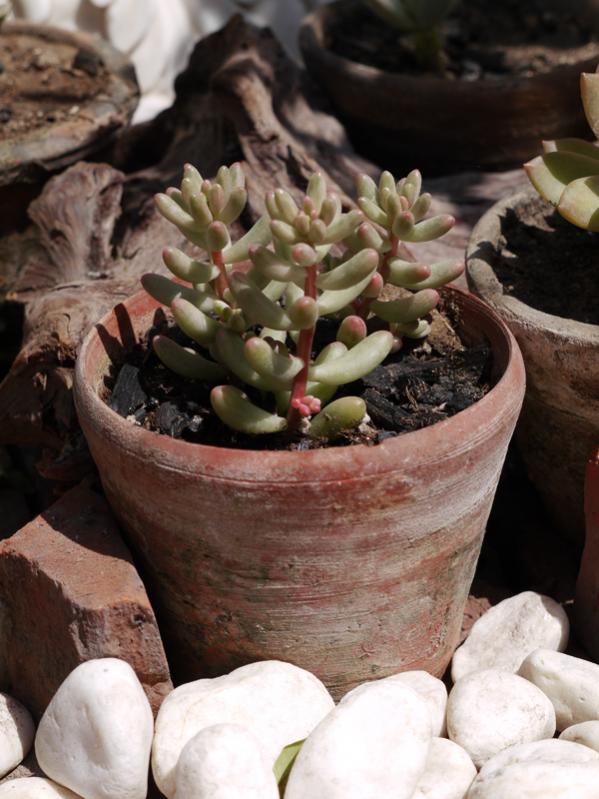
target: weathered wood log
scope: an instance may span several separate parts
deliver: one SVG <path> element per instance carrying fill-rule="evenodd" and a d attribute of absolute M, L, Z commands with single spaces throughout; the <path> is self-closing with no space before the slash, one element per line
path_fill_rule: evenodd
<path fill-rule="evenodd" d="M 164 245 L 184 246 L 181 235 L 155 212 L 151 194 L 179 180 L 183 163 L 191 161 L 206 175 L 213 175 L 220 164 L 241 160 L 247 179 L 250 203 L 240 222 L 248 228 L 262 211 L 262 195 L 280 184 L 301 191 L 311 173 L 319 169 L 344 198 L 351 192 L 357 172 L 376 170 L 353 154 L 340 123 L 322 109 L 317 93 L 268 31 L 256 29 L 237 17 L 219 32 L 199 42 L 184 73 L 178 78 L 176 103 L 153 122 L 126 132 L 106 156 L 113 165 L 80 163 L 51 180 L 29 211 L 31 226 L 0 241 L 0 294 L 24 308 L 24 336 L 21 350 L 0 387 L 0 443 L 24 443 L 45 446 L 55 453 L 44 461 L 45 474 L 62 480 L 81 476 L 79 433 L 71 398 L 72 369 L 79 344 L 92 323 L 138 287 L 141 273 L 161 269 L 160 253 Z M 454 208 L 456 196 L 468 199 L 456 233 L 445 245 L 430 247 L 430 257 L 462 256 L 466 234 L 480 210 L 504 191 L 504 184 L 513 179 L 468 175 L 428 183 L 427 188 L 442 191 L 445 208 Z M 428 256 L 421 247 L 418 256 Z"/>

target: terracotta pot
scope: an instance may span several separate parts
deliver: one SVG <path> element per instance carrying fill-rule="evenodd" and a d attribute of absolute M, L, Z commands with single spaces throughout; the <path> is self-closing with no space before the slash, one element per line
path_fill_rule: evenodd
<path fill-rule="evenodd" d="M 578 634 L 583 645 L 594 660 L 599 661 L 599 447 L 589 459 L 586 466 L 585 498 L 586 538 L 577 584 L 575 607 L 575 615 Z"/>
<path fill-rule="evenodd" d="M 542 312 L 507 294 L 490 264 L 504 246 L 501 229 L 502 218 L 510 211 L 516 212 L 531 204 L 546 205 L 530 187 L 496 203 L 479 221 L 472 232 L 467 252 L 467 277 L 470 288 L 498 311 L 515 335 L 523 354 L 527 376 L 526 396 L 517 431 L 517 440 L 529 474 L 552 517 L 566 536 L 582 545 L 584 530 L 583 495 L 584 472 L 586 460 L 597 439 L 599 431 L 599 326 L 583 323 Z"/>
<path fill-rule="evenodd" d="M 126 57 L 100 38 L 89 34 L 21 22 L 11 22 L 3 26 L 0 32 L 0 52 L 9 45 L 40 52 L 40 67 L 31 69 L 31 84 L 24 82 L 27 101 L 33 103 L 44 117 L 54 114 L 57 119 L 29 129 L 4 132 L 0 140 L 0 232 L 6 232 L 23 223 L 27 206 L 40 191 L 45 181 L 51 174 L 95 153 L 108 144 L 121 127 L 129 123 L 138 102 L 139 92 L 134 69 Z M 105 68 L 107 73 L 99 91 L 86 95 L 80 93 L 73 77 L 70 85 L 64 75 L 64 84 L 53 87 L 42 80 L 47 71 L 56 60 L 76 59 L 75 64 L 84 64 L 80 74 L 89 81 L 89 72 L 97 68 Z M 6 73 L 0 83 L 0 106 L 6 84 Z"/>
<path fill-rule="evenodd" d="M 594 72 L 599 58 L 599 44 L 582 47 L 580 61 L 533 77 L 470 81 L 452 80 L 426 75 L 418 76 L 388 72 L 344 58 L 329 49 L 330 31 L 334 20 L 349 12 L 359 0 L 337 0 L 318 9 L 306 17 L 300 31 L 300 45 L 307 69 L 321 88 L 326 91 L 358 151 L 385 168 L 405 171 L 417 167 L 426 172 L 447 172 L 479 168 L 494 168 L 518 165 L 538 153 L 540 140 L 586 133 L 588 129 L 579 101 L 579 76 L 582 71 Z"/>
<path fill-rule="evenodd" d="M 169 658 L 179 680 L 221 674 L 250 661 L 266 658 L 289 660 L 316 673 L 338 697 L 361 681 L 416 667 L 441 675 L 452 656 L 498 478 L 524 394 L 524 371 L 519 350 L 511 334 L 490 308 L 475 298 L 451 289 L 460 310 L 462 335 L 475 342 L 486 336 L 492 346 L 497 384 L 482 400 L 447 421 L 371 446 L 336 447 L 303 452 L 238 450 L 187 443 L 141 429 L 117 415 L 102 401 L 103 381 L 112 362 L 151 326 L 157 305 L 142 291 L 104 317 L 84 342 L 76 365 L 75 399 L 80 421 L 110 502 L 138 556 L 165 635 Z"/>

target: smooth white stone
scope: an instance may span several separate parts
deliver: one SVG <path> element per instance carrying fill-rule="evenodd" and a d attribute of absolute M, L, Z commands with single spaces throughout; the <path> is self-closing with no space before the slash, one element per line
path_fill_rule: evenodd
<path fill-rule="evenodd" d="M 299 753 L 290 774 L 285 794 L 285 799 L 410 799 L 425 768 L 431 737 L 430 713 L 424 700 L 412 689 L 400 683 L 385 679 L 362 685 L 347 694 L 309 736 Z"/>
<path fill-rule="evenodd" d="M 36 777 L 29 777 L 27 778 L 17 778 L 0 785 L 0 799 L 82 799 L 74 793 L 60 785 L 48 779 Z"/>
<path fill-rule="evenodd" d="M 522 676 L 537 686 L 549 697 L 555 709 L 557 729 L 561 731 L 575 724 L 586 721 L 599 719 L 599 666 L 583 659 L 545 649 L 538 649 L 526 658 L 519 672 Z"/>
<path fill-rule="evenodd" d="M 599 753 L 599 720 L 592 720 L 573 725 L 567 728 L 560 734 L 559 739 L 574 742 L 583 745 L 592 749 Z"/>
<path fill-rule="evenodd" d="M 204 729 L 186 744 L 182 751 L 177 765 L 175 799 L 279 799 L 279 792 L 272 765 L 266 761 L 259 742 L 248 728 L 236 724 L 218 724 Z"/>
<path fill-rule="evenodd" d="M 510 747 L 489 760 L 479 773 L 467 795 L 467 799 L 597 799 L 599 795 L 599 754 L 588 748 L 568 741 L 552 739 Z"/>
<path fill-rule="evenodd" d="M 145 799 L 147 791 L 148 768 L 153 734 L 153 718 L 151 708 L 140 683 L 129 664 L 119 659 L 106 658 L 88 661 L 77 667 L 61 685 L 45 711 L 39 726 L 35 742 L 35 750 L 40 767 L 49 777 L 87 799 Z"/>
<path fill-rule="evenodd" d="M 454 682 L 474 671 L 491 668 L 516 673 L 524 660 L 530 653 L 540 647 L 562 651 L 567 645 L 569 633 L 569 620 L 563 608 L 552 599 L 532 591 L 526 591 L 503 601 L 491 608 L 475 622 L 466 641 L 454 654 L 452 662 L 452 678 Z"/>
<path fill-rule="evenodd" d="M 424 772 L 411 799 L 464 799 L 477 773 L 476 768 L 467 752 L 457 744 L 445 738 L 435 737 L 431 742 Z"/>
<path fill-rule="evenodd" d="M 555 714 L 551 702 L 538 688 L 518 675 L 495 670 L 484 670 L 467 675 L 458 681 L 450 692 L 447 707 L 447 725 L 449 738 L 464 748 L 478 767 L 499 752 L 510 746 L 552 737 L 555 731 Z"/>
<path fill-rule="evenodd" d="M 26 708 L 14 698 L 6 694 L 0 693 L 0 778 L 5 776 L 20 764 L 31 748 L 35 734 L 35 727 L 32 717 Z"/>
<path fill-rule="evenodd" d="M 448 696 L 446 687 L 442 681 L 427 672 L 416 670 L 393 675 L 385 679 L 400 682 L 416 691 L 427 703 L 431 715 L 432 731 L 433 736 L 446 737 L 446 709 Z"/>
<path fill-rule="evenodd" d="M 202 679 L 178 687 L 165 698 L 157 716 L 152 758 L 152 769 L 157 786 L 168 799 L 173 799 L 175 791 L 175 769 L 182 750 L 189 740 L 206 727 L 221 723 L 237 723 L 250 729 L 259 741 L 267 761 L 273 766 L 281 751 L 286 745 L 304 739 L 335 705 L 325 686 L 313 674 L 290 664 L 278 661 L 264 661 L 243 666 L 224 676 L 212 679 Z"/>

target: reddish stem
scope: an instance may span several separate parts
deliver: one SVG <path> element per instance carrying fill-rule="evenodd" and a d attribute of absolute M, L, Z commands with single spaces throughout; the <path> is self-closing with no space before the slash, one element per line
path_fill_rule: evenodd
<path fill-rule="evenodd" d="M 225 290 L 229 287 L 227 274 L 222 255 L 222 250 L 218 250 L 211 253 L 213 263 L 219 268 L 220 274 L 216 281 L 216 287 L 218 295 L 222 300 Z"/>
<path fill-rule="evenodd" d="M 304 361 L 304 366 L 294 379 L 287 418 L 289 430 L 297 429 L 303 417 L 299 410 L 293 407 L 294 400 L 302 400 L 306 395 L 310 362 L 315 331 L 315 326 L 300 330 L 297 355 Z M 317 295 L 316 282 L 318 265 L 314 264 L 306 268 L 306 277 L 304 287 L 304 295 L 316 299 Z"/>

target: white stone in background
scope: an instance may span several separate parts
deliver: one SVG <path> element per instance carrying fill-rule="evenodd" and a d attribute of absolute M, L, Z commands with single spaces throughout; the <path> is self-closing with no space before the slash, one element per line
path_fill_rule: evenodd
<path fill-rule="evenodd" d="M 552 737 L 555 731 L 555 714 L 551 702 L 537 687 L 517 675 L 496 670 L 484 670 L 467 675 L 457 682 L 449 694 L 447 709 L 447 726 L 449 738 L 464 748 L 478 768 L 495 754 L 510 746 Z"/>
<path fill-rule="evenodd" d="M 177 765 L 175 799 L 279 799 L 279 793 L 271 762 L 267 762 L 258 741 L 248 728 L 236 724 L 219 724 L 205 728 L 188 742 L 183 749 Z"/>
<path fill-rule="evenodd" d="M 599 752 L 599 720 L 592 720 L 573 725 L 567 728 L 560 734 L 559 739 L 578 743 Z"/>
<path fill-rule="evenodd" d="M 0 778 L 5 776 L 20 764 L 31 748 L 35 733 L 35 728 L 33 720 L 29 712 L 22 704 L 12 697 L 6 694 L 0 693 Z"/>
<path fill-rule="evenodd" d="M 552 739 L 510 747 L 489 760 L 481 770 L 467 795 L 467 799 L 597 799 L 599 795 L 599 754 L 583 746 L 567 741 Z"/>
<path fill-rule="evenodd" d="M 86 799 L 146 799 L 148 771 L 153 731 L 153 718 L 151 709 L 142 687 L 133 670 L 126 662 L 113 658 L 89 660 L 77 667 L 61 685 L 48 706 L 39 725 L 35 743 L 36 756 L 42 770 L 55 781 L 66 786 Z"/>
<path fill-rule="evenodd" d="M 157 716 L 152 758 L 152 769 L 157 786 L 168 799 L 173 799 L 175 792 L 175 769 L 182 750 L 189 740 L 206 727 L 221 723 L 236 723 L 249 728 L 259 741 L 267 761 L 273 766 L 284 746 L 305 738 L 335 705 L 324 684 L 312 674 L 291 664 L 278 661 L 264 661 L 243 666 L 224 676 L 212 679 L 202 679 L 178 687 L 165 698 Z"/>
<path fill-rule="evenodd" d="M 465 799 L 469 788 L 477 774 L 477 770 L 467 752 L 457 744 L 445 738 L 435 737 L 431 742 L 424 772 L 420 778 L 415 792 L 411 799 Z"/>
<path fill-rule="evenodd" d="M 48 779 L 33 777 L 14 779 L 0 785 L 0 799 L 81 799 L 78 795 Z"/>
<path fill-rule="evenodd" d="M 400 683 L 384 679 L 362 685 L 347 694 L 309 736 L 299 753 L 290 774 L 285 793 L 286 799 L 411 799 L 425 767 L 431 738 L 430 714 L 424 700 L 412 689 Z"/>
<path fill-rule="evenodd" d="M 446 737 L 446 723 L 445 719 L 447 700 L 447 689 L 442 681 L 427 672 L 415 670 L 400 673 L 384 679 L 400 682 L 416 691 L 426 702 L 431 714 L 432 732 L 433 736 Z"/>
<path fill-rule="evenodd" d="M 549 697 L 555 709 L 558 732 L 580 722 L 599 719 L 599 665 L 579 658 L 545 649 L 538 649 L 526 658 L 519 672 L 522 676 L 537 686 Z"/>
<path fill-rule="evenodd" d="M 516 673 L 529 653 L 540 647 L 562 651 L 567 645 L 569 633 L 569 620 L 563 608 L 552 599 L 532 591 L 527 591 L 504 600 L 488 610 L 474 624 L 466 641 L 454 654 L 452 662 L 452 678 L 454 682 L 467 674 L 478 670 L 490 668 Z"/>

